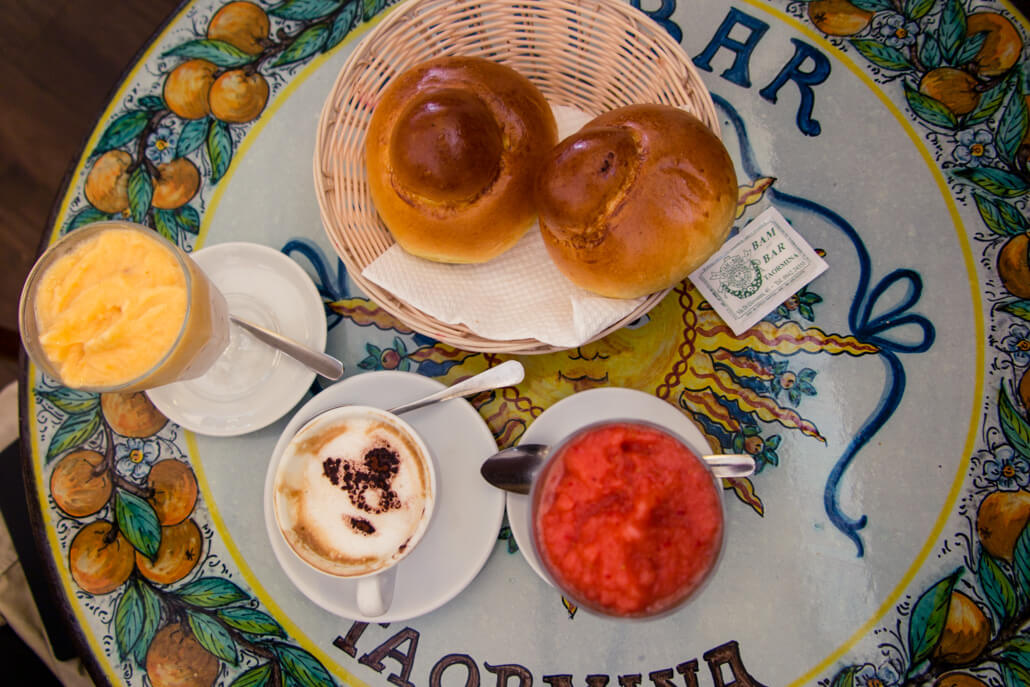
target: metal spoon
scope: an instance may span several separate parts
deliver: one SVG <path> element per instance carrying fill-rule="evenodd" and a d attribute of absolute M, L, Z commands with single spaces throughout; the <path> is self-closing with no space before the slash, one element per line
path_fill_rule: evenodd
<path fill-rule="evenodd" d="M 234 316 L 230 314 L 230 321 L 245 330 L 264 343 L 279 350 L 322 376 L 332 380 L 339 379 L 343 373 L 343 365 L 341 361 L 325 353 L 313 349 L 265 328 Z"/>
<path fill-rule="evenodd" d="M 503 490 L 521 494 L 529 494 L 536 475 L 545 462 L 550 449 L 549 445 L 539 444 L 523 444 L 500 451 L 489 458 L 481 465 L 481 473 L 488 483 Z M 701 457 L 717 478 L 730 478 L 745 477 L 754 473 L 755 465 L 753 457 L 746 454 L 716 454 Z"/>
<path fill-rule="evenodd" d="M 455 398 L 471 396 L 484 391 L 515 385 L 524 379 L 524 369 L 521 363 L 514 360 L 510 360 L 467 379 L 418 400 L 400 405 L 390 409 L 391 413 L 400 414 L 435 403 Z"/>

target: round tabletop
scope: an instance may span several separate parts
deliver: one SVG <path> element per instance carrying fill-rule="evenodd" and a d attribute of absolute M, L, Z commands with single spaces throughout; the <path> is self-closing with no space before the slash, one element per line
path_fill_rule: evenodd
<path fill-rule="evenodd" d="M 519 385 L 472 398 L 473 417 L 451 425 L 450 442 L 487 430 L 499 448 L 515 445 L 538 417 L 575 392 L 601 387 L 640 389 L 690 419 L 713 450 L 752 453 L 759 469 L 751 478 L 724 481 L 726 543 L 716 577 L 682 610 L 652 622 L 617 622 L 579 610 L 533 571 L 506 521 L 468 511 L 492 530 L 467 587 L 412 617 L 381 623 L 349 618 L 333 604 L 314 602 L 280 564 L 265 526 L 265 474 L 277 442 L 295 411 L 329 385 L 316 381 L 295 408 L 268 426 L 228 438 L 195 434 L 162 417 L 145 394 L 93 394 L 62 388 L 29 364 L 21 386 L 22 441 L 38 537 L 51 554 L 51 572 L 96 682 L 135 685 L 480 685 L 682 685 L 1030 685 L 1030 400 L 1030 91 L 1026 60 L 1030 26 L 1010 3 L 981 0 L 632 0 L 682 45 L 710 89 L 739 181 L 738 229 L 769 208 L 777 208 L 830 267 L 743 334 L 734 334 L 687 279 L 644 317 L 594 343 L 546 355 L 520 356 L 527 375 Z M 89 138 L 57 208 L 49 240 L 94 221 L 124 217 L 147 225 L 189 251 L 232 241 L 262 244 L 290 257 L 315 282 L 327 320 L 329 352 L 343 359 L 348 379 L 388 369 L 451 384 L 513 356 L 462 350 L 413 331 L 357 290 L 323 232 L 311 172 L 319 112 L 346 58 L 372 27 L 398 7 L 384 0 L 286 0 L 275 4 L 198 0 L 184 4 L 132 66 Z M 375 386 L 382 404 L 405 401 Z"/>

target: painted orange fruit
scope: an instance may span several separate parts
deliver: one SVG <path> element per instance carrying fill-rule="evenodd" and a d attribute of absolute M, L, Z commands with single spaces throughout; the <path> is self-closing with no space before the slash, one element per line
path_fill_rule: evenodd
<path fill-rule="evenodd" d="M 148 437 L 157 433 L 167 422 L 167 418 L 157 410 L 148 397 L 142 392 L 109 392 L 101 394 L 101 407 L 104 418 L 114 432 L 122 436 L 138 438 Z"/>
<path fill-rule="evenodd" d="M 69 565 L 72 576 L 77 585 L 86 592 L 97 595 L 108 593 L 120 587 L 128 578 L 134 568 L 134 549 L 119 531 L 112 538 L 113 523 L 103 520 L 97 520 L 80 529 L 73 539 L 69 551 Z"/>
<path fill-rule="evenodd" d="M 159 584 L 169 584 L 179 581 L 192 571 L 199 561 L 202 547 L 202 537 L 198 527 L 191 518 L 173 526 L 161 527 L 161 541 L 156 555 L 152 561 L 137 550 L 135 557 L 136 566 L 144 577 Z"/>
<path fill-rule="evenodd" d="M 808 16 L 816 27 L 826 34 L 836 36 L 848 36 L 853 35 L 861 31 L 869 25 L 874 13 L 860 9 L 846 0 L 815 0 L 807 5 Z"/>
<path fill-rule="evenodd" d="M 250 2 L 239 1 L 226 4 L 218 11 L 210 21 L 207 33 L 208 38 L 229 43 L 243 51 L 253 55 L 261 53 L 264 48 L 263 42 L 268 36 L 270 24 L 267 14 L 258 6 Z"/>
<path fill-rule="evenodd" d="M 154 180 L 152 202 L 153 207 L 170 210 L 178 208 L 187 203 L 196 193 L 200 185 L 200 173 L 195 164 L 186 158 L 177 158 L 157 166 L 158 177 Z"/>
<path fill-rule="evenodd" d="M 1019 59 L 1023 47 L 1020 35 L 1010 20 L 996 12 L 977 12 L 969 15 L 967 19 L 967 36 L 973 36 L 981 32 L 986 32 L 984 44 L 973 60 L 977 65 L 979 74 L 986 76 L 999 76 L 1014 66 Z"/>
<path fill-rule="evenodd" d="M 940 67 L 925 74 L 919 85 L 920 92 L 942 103 L 953 113 L 957 115 L 964 115 L 974 110 L 980 101 L 980 94 L 977 88 L 979 83 L 975 77 L 965 71 L 950 67 Z"/>
<path fill-rule="evenodd" d="M 125 211 L 129 207 L 128 189 L 129 169 L 133 158 L 127 153 L 120 150 L 112 150 L 103 154 L 95 161 L 86 178 L 84 192 L 89 203 L 102 212 L 113 214 Z"/>
<path fill-rule="evenodd" d="M 953 672 L 940 676 L 934 684 L 937 687 L 987 687 L 987 684 L 974 676 L 967 673 Z"/>
<path fill-rule="evenodd" d="M 953 664 L 959 664 L 971 661 L 981 655 L 991 637 L 991 625 L 984 613 L 971 598 L 961 592 L 956 591 L 952 593 L 947 617 L 940 641 L 934 653 L 942 661 Z"/>
<path fill-rule="evenodd" d="M 181 64 L 170 72 L 163 87 L 163 97 L 169 109 L 184 120 L 202 119 L 210 114 L 208 95 L 218 69 L 213 63 L 200 59 L 192 59 Z"/>
<path fill-rule="evenodd" d="M 1026 134 L 1021 142 L 1021 146 L 1030 146 L 1030 127 L 1028 127 Z M 1030 110 L 1030 93 L 1024 96 L 1026 104 L 1027 109 Z M 1025 151 L 1022 151 L 1020 154 L 1025 155 Z"/>
<path fill-rule="evenodd" d="M 51 474 L 50 483 L 50 492 L 57 506 L 68 515 L 78 518 L 94 514 L 106 505 L 112 492 L 112 482 L 109 471 L 104 468 L 104 456 L 98 452 L 87 450 L 72 451 L 59 461 Z"/>
<path fill-rule="evenodd" d="M 172 623 L 160 629 L 155 635 L 147 651 L 145 662 L 146 673 L 153 687 L 208 687 L 213 684 L 218 676 L 220 666 L 217 658 L 203 648 L 186 626 L 180 623 Z"/>
<path fill-rule="evenodd" d="M 1030 234 L 1024 233 L 1010 238 L 1003 246 L 997 257 L 997 269 L 998 275 L 1006 289 L 1016 297 L 1024 299 L 1030 298 Z"/>
<path fill-rule="evenodd" d="M 209 96 L 210 110 L 213 116 L 223 121 L 231 123 L 245 123 L 253 120 L 260 114 L 268 100 L 269 92 L 269 84 L 260 73 L 248 74 L 244 69 L 234 69 L 226 72 L 216 79 L 210 90 Z"/>
<path fill-rule="evenodd" d="M 978 507 L 976 522 L 977 535 L 984 550 L 996 558 L 1012 561 L 1016 542 L 1030 518 L 1030 492 L 1019 490 L 1017 491 L 996 491 L 985 497 Z"/>
<path fill-rule="evenodd" d="M 1030 414 L 1030 367 L 1021 375 L 1017 390 L 1024 410 L 1024 414 Z M 1030 347 L 1026 350 L 1030 351 Z"/>
<path fill-rule="evenodd" d="M 158 516 L 161 525 L 177 525 L 187 518 L 192 512 L 197 501 L 198 487 L 194 472 L 186 463 L 172 459 L 159 461 L 152 466 L 147 479 L 148 486 L 153 492 L 152 496 L 148 499 Z"/>
<path fill-rule="evenodd" d="M 757 455 L 763 451 L 765 447 L 763 439 L 759 436 L 749 436 L 744 441 L 744 451 L 751 455 Z"/>

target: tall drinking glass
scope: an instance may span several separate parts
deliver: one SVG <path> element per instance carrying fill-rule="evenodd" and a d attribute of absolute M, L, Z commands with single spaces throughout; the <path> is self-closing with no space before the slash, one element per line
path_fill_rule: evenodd
<path fill-rule="evenodd" d="M 19 306 L 21 339 L 31 359 L 48 375 L 68 387 L 97 392 L 144 390 L 204 375 L 225 349 L 230 340 L 228 310 L 225 298 L 186 252 L 145 226 L 120 221 L 106 221 L 76 229 L 49 247 L 33 266 L 23 288 Z"/>

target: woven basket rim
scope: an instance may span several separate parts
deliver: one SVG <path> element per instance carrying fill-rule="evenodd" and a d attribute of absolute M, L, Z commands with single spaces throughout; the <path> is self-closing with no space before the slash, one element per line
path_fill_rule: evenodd
<path fill-rule="evenodd" d="M 719 126 L 712 99 L 695 66 L 678 43 L 647 15 L 621 0 L 508 0 L 408 0 L 395 6 L 358 44 L 343 65 L 323 105 L 317 125 L 313 175 L 324 231 L 352 280 L 377 305 L 412 330 L 465 350 L 491 353 L 540 354 L 566 349 L 531 338 L 499 340 L 482 337 L 463 325 L 441 322 L 362 276 L 361 271 L 395 241 L 374 211 L 363 177 L 364 132 L 375 98 L 392 76 L 408 66 L 437 55 L 477 54 L 490 49 L 489 57 L 510 64 L 543 89 L 552 104 L 571 104 L 598 111 L 608 108 L 584 97 L 592 79 L 568 77 L 554 65 L 572 73 L 622 50 L 607 68 L 617 87 L 624 71 L 661 78 L 645 85 L 658 93 L 652 100 L 636 100 L 627 89 L 601 95 L 620 104 L 663 101 L 688 109 L 719 136 Z M 580 345 L 598 340 L 648 313 L 672 288 L 650 294 L 636 309 Z M 427 47 L 426 23 L 438 42 Z M 553 34 L 561 35 L 556 48 L 551 46 Z M 501 33 L 498 43 L 486 44 Z M 586 44 L 583 35 L 595 42 Z M 580 62 L 568 61 L 569 54 Z"/>

